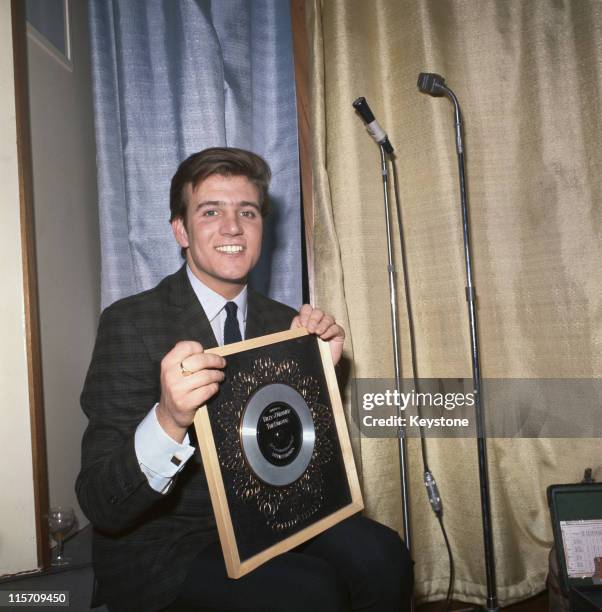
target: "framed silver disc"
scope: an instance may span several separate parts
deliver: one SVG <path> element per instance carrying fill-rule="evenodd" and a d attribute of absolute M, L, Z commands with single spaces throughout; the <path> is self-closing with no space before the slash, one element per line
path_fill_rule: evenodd
<path fill-rule="evenodd" d="M 206 351 L 228 358 L 224 381 L 220 385 L 220 392 L 197 410 L 194 421 L 205 477 L 203 485 L 208 486 L 228 577 L 237 579 L 277 556 L 294 548 L 362 509 L 363 501 L 329 345 L 301 327 L 214 348 Z"/>
<path fill-rule="evenodd" d="M 309 464 L 314 450 L 316 434 L 311 412 L 302 395 L 290 386 L 280 383 L 273 383 L 264 386 L 256 391 L 249 399 L 244 409 L 241 421 L 240 432 L 241 445 L 246 461 L 257 477 L 267 484 L 274 486 L 285 486 L 292 483 L 302 476 Z"/>

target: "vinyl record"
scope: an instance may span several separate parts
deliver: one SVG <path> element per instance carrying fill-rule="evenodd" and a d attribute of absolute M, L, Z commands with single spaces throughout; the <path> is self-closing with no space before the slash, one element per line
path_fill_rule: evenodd
<path fill-rule="evenodd" d="M 261 387 L 249 398 L 242 415 L 240 431 L 241 444 L 244 456 L 251 470 L 266 484 L 279 487 L 289 485 L 303 475 L 311 460 L 314 449 L 316 436 L 314 423 L 310 409 L 300 393 L 288 385 L 280 383 L 273 383 Z"/>

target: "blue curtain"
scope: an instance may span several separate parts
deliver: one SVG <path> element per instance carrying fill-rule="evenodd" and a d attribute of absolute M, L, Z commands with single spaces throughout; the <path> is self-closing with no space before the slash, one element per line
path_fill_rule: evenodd
<path fill-rule="evenodd" d="M 301 247 L 299 173 L 295 91 L 289 4 L 286 0 L 89 0 L 102 258 L 102 307 L 122 297 L 151 287 L 183 263 L 169 225 L 169 182 L 179 163 L 192 153 L 211 146 L 233 146 L 251 150 L 265 157 L 272 169 L 271 211 L 266 221 L 262 257 L 253 274 L 252 285 L 261 292 L 296 308 L 301 302 Z"/>

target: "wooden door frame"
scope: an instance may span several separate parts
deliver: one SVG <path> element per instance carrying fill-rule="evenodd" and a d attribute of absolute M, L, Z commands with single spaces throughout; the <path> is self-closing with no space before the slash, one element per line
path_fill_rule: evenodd
<path fill-rule="evenodd" d="M 26 340 L 28 371 L 29 404 L 32 453 L 37 552 L 39 569 L 43 571 L 51 566 L 47 517 L 49 507 L 48 476 L 44 411 L 39 312 L 33 195 L 33 184 L 28 79 L 25 2 L 21 0 L 11 0 L 15 93 L 16 125 L 20 203 L 20 221 L 24 292 Z"/>
<path fill-rule="evenodd" d="M 298 123 L 299 153 L 301 184 L 301 194 L 303 214 L 310 300 L 313 302 L 314 295 L 314 265 L 313 232 L 314 223 L 312 157 L 311 152 L 311 101 L 309 84 L 310 78 L 310 68 L 309 45 L 306 22 L 306 0 L 290 0 L 290 5 L 294 60 Z"/>

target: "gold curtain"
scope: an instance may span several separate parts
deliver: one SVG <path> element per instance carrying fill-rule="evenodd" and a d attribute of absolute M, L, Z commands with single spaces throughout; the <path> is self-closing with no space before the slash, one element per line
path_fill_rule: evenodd
<path fill-rule="evenodd" d="M 416 331 L 418 372 L 421 377 L 471 377 L 469 335 L 464 292 L 465 280 L 452 107 L 448 100 L 421 95 L 415 87 L 419 71 L 441 73 L 459 97 L 464 112 L 470 210 L 484 378 L 602 378 L 602 213 L 600 207 L 601 180 L 602 2 L 597 0 L 309 0 L 306 4 L 309 41 L 314 216 L 315 302 L 336 315 L 348 331 L 347 353 L 354 364 L 354 377 L 379 378 L 392 377 L 392 356 L 379 152 L 350 106 L 355 97 L 365 95 L 396 148 Z M 550 483 L 579 481 L 585 467 L 602 463 L 601 441 L 589 439 L 492 439 L 488 443 L 499 598 L 504 606 L 543 590 L 552 538 L 545 491 Z M 485 591 L 475 440 L 428 440 L 429 461 L 443 496 L 446 524 L 456 559 L 455 599 L 481 602 Z M 417 595 L 420 600 L 441 599 L 446 593 L 449 567 L 443 541 L 424 494 L 418 440 L 409 440 L 410 490 Z M 371 516 L 401 530 L 401 507 L 396 440 L 355 439 L 367 510 Z M 411 368 L 405 308 L 401 306 L 402 371 L 409 379 Z"/>

